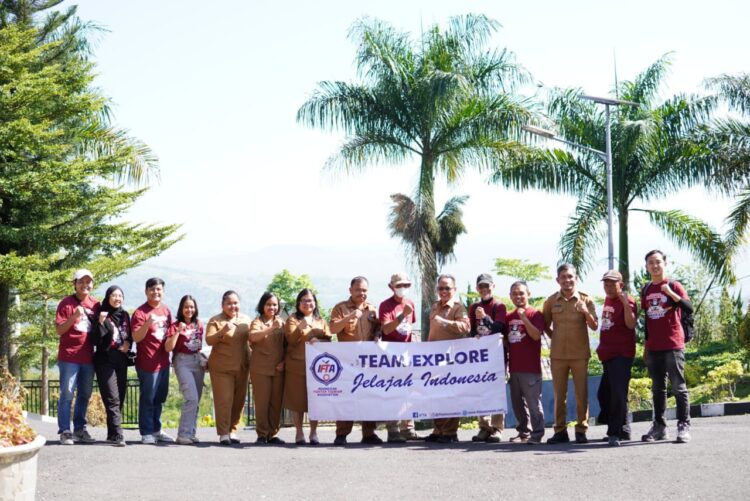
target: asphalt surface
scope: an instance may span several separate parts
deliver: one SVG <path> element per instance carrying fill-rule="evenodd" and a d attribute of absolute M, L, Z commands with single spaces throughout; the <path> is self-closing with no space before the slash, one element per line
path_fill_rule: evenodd
<path fill-rule="evenodd" d="M 506 442 L 515 430 L 505 430 L 501 444 L 477 444 L 470 441 L 474 431 L 459 431 L 459 444 L 445 445 L 410 442 L 404 445 L 364 446 L 354 442 L 344 447 L 333 447 L 334 429 L 328 426 L 319 430 L 322 446 L 256 446 L 254 430 L 240 431 L 241 445 L 219 446 L 213 429 L 202 429 L 198 436 L 203 440 L 198 446 L 141 445 L 137 431 L 126 431 L 127 447 L 117 448 L 101 442 L 88 445 L 60 446 L 54 424 L 32 421 L 32 425 L 49 439 L 39 456 L 37 500 L 117 499 L 158 500 L 219 499 L 385 499 L 575 499 L 750 499 L 750 415 L 693 419 L 690 444 L 626 442 L 617 449 L 598 441 L 583 445 L 531 446 Z M 648 423 L 634 423 L 632 437 L 639 437 L 648 429 Z M 589 429 L 589 439 L 603 437 L 606 427 L 596 426 Z M 102 441 L 107 434 L 103 428 L 90 429 L 94 437 Z M 291 443 L 294 430 L 285 428 L 279 436 Z M 362 436 L 356 426 L 349 440 L 357 443 Z M 674 421 L 669 423 L 672 438 L 676 433 Z M 377 432 L 384 439 L 384 429 Z"/>

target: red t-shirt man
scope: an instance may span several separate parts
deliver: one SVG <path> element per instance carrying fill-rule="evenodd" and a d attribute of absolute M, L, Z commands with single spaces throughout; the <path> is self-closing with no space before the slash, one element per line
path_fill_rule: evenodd
<path fill-rule="evenodd" d="M 159 372 L 170 365 L 169 354 L 164 347 L 167 331 L 172 323 L 172 316 L 168 307 L 162 304 L 155 308 L 146 303 L 136 309 L 132 316 L 131 323 L 133 332 L 139 330 L 146 322 L 149 317 L 153 317 L 153 322 L 149 327 L 145 337 L 137 343 L 136 362 L 136 368 L 152 373 Z"/>
<path fill-rule="evenodd" d="M 541 374 L 541 339 L 537 340 L 532 339 L 528 334 L 524 323 L 516 310 L 506 316 L 506 332 L 509 356 L 509 373 L 524 373 Z M 541 334 L 544 330 L 545 322 L 543 313 L 531 307 L 525 307 L 525 314 L 533 326 L 537 328 Z"/>
<path fill-rule="evenodd" d="M 602 317 L 600 331 L 600 343 L 596 350 L 598 357 L 601 361 L 606 361 L 618 356 L 628 358 L 634 358 L 636 341 L 635 329 L 630 329 L 625 325 L 624 306 L 621 299 L 606 297 L 602 312 Z M 637 318 L 637 308 L 635 302 L 632 298 L 628 297 L 628 304 L 635 318 Z"/>
<path fill-rule="evenodd" d="M 88 336 L 89 330 L 99 310 L 100 303 L 89 294 L 81 301 L 75 294 L 65 297 L 57 306 L 55 324 L 60 326 L 69 320 L 79 306 L 83 308 L 84 312 L 78 319 L 67 331 L 60 335 L 58 351 L 58 360 L 78 364 L 91 364 L 93 360 L 93 344 L 88 342 Z"/>
<path fill-rule="evenodd" d="M 663 280 L 658 283 L 651 283 L 642 294 L 641 305 L 646 315 L 646 327 L 648 334 L 648 338 L 646 342 L 646 348 L 650 351 L 682 350 L 685 346 L 684 333 L 680 322 L 681 314 L 681 309 L 677 303 L 662 291 L 662 287 L 667 283 L 675 293 L 684 299 L 688 299 L 687 293 L 682 285 L 678 281 L 670 280 Z"/>

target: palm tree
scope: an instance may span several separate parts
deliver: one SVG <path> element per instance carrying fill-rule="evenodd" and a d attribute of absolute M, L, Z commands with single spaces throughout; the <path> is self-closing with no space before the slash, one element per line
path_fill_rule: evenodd
<path fill-rule="evenodd" d="M 297 120 L 311 127 L 343 131 L 347 137 L 339 152 L 328 159 L 325 168 L 350 172 L 377 164 L 399 164 L 416 157 L 420 163 L 419 180 L 412 197 L 401 194 L 393 195 L 394 204 L 390 218 L 392 235 L 401 237 L 420 273 L 422 334 L 426 336 L 429 324 L 429 308 L 435 297 L 435 282 L 439 266 L 451 257 L 458 236 L 465 231 L 459 210 L 467 198 L 452 198 L 436 218 L 434 193 L 436 177 L 456 185 L 466 167 L 485 168 L 496 162 L 500 152 L 508 145 L 510 134 L 529 118 L 529 113 L 524 102 L 513 96 L 516 87 L 527 80 L 527 75 L 508 50 L 489 50 L 484 47 L 500 25 L 482 15 L 452 17 L 445 32 L 435 24 L 415 40 L 380 20 L 364 19 L 355 23 L 349 35 L 357 45 L 356 63 L 361 82 L 321 82 L 313 95 L 298 111 Z"/>
<path fill-rule="evenodd" d="M 717 176 L 717 180 L 726 191 L 736 195 L 736 202 L 726 221 L 728 228 L 725 239 L 729 252 L 735 255 L 747 241 L 747 232 L 750 227 L 750 73 L 736 75 L 723 75 L 707 80 L 708 87 L 719 90 L 719 95 L 727 102 L 731 109 L 747 117 L 748 121 L 732 116 L 716 120 L 705 129 L 703 137 L 709 141 L 709 150 L 714 156 L 715 162 L 723 171 L 721 176 Z"/>
<path fill-rule="evenodd" d="M 731 267 L 725 266 L 726 247 L 720 235 L 702 220 L 677 209 L 657 210 L 648 207 L 650 201 L 663 200 L 685 188 L 702 184 L 710 180 L 714 164 L 705 161 L 706 144 L 690 134 L 707 121 L 716 105 L 716 98 L 687 95 L 677 95 L 658 103 L 657 97 L 670 64 L 670 56 L 666 54 L 631 81 L 623 81 L 615 89 L 617 98 L 638 103 L 639 107 L 619 107 L 612 112 L 613 205 L 618 227 L 618 267 L 628 284 L 630 267 L 628 246 L 631 212 L 644 213 L 651 222 L 681 247 L 689 251 L 723 280 L 732 280 Z M 591 268 L 595 250 L 599 248 L 606 231 L 607 204 L 606 185 L 606 167 L 599 156 L 583 149 L 540 149 L 531 147 L 516 149 L 507 155 L 506 163 L 498 165 L 491 177 L 492 182 L 520 190 L 536 189 L 575 196 L 579 201 L 560 240 L 561 261 L 573 263 L 582 273 Z M 605 119 L 602 107 L 580 98 L 581 89 L 552 90 L 547 108 L 549 120 L 564 140 L 605 151 Z"/>

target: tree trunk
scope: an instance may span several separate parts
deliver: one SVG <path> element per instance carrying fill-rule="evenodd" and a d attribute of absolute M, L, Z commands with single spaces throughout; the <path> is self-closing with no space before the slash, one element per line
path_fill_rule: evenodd
<path fill-rule="evenodd" d="M 19 380 L 21 377 L 21 372 L 20 357 L 18 351 L 17 339 L 20 337 L 21 331 L 20 323 L 15 322 L 12 328 L 12 334 L 9 339 L 9 347 L 8 366 L 11 374 Z M 20 309 L 20 297 L 17 292 L 14 295 L 14 306 L 16 310 Z"/>
<path fill-rule="evenodd" d="M 9 322 L 10 300 L 10 289 L 9 284 L 0 281 L 0 367 L 7 368 L 9 367 L 10 348 L 10 326 Z"/>
<path fill-rule="evenodd" d="M 618 227 L 619 233 L 618 245 L 619 249 L 618 264 L 619 270 L 623 276 L 623 281 L 627 290 L 631 290 L 629 263 L 628 218 L 628 211 L 627 207 L 619 207 L 618 214 L 619 223 Z"/>
<path fill-rule="evenodd" d="M 49 300 L 45 297 L 44 305 L 44 309 L 42 329 L 42 356 L 41 379 L 41 404 L 40 415 L 49 415 L 49 376 L 48 372 L 49 358 L 49 350 L 46 345 L 48 334 L 48 324 Z"/>
<path fill-rule="evenodd" d="M 429 335 L 429 318 L 431 307 L 436 298 L 437 261 L 434 243 L 437 237 L 437 224 L 435 219 L 434 196 L 434 185 L 433 162 L 430 154 L 424 154 L 422 158 L 418 190 L 416 197 L 418 208 L 418 215 L 422 228 L 422 233 L 415 247 L 420 274 L 421 304 L 421 340 L 426 341 Z"/>

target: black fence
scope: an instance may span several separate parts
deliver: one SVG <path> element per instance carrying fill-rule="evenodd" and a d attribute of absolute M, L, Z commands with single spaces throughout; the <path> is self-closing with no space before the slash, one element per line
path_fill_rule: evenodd
<path fill-rule="evenodd" d="M 123 425 L 138 425 L 138 411 L 139 383 L 137 379 L 128 379 L 126 389 L 125 400 L 123 406 Z M 24 409 L 29 412 L 40 414 L 42 413 L 42 380 L 21 380 L 21 384 L 26 391 L 25 396 Z M 48 380 L 48 416 L 57 417 L 60 388 L 60 380 Z M 93 389 L 92 394 L 99 391 L 96 377 L 93 382 Z"/>
<path fill-rule="evenodd" d="M 139 383 L 138 379 L 128 379 L 127 383 L 125 400 L 123 406 L 123 425 L 138 425 L 138 417 Z M 24 409 L 30 413 L 42 414 L 42 380 L 21 380 L 22 385 L 26 391 Z M 48 380 L 48 416 L 57 417 L 57 412 L 60 390 L 60 380 Z M 255 407 L 252 392 L 252 385 L 248 383 L 248 389 L 245 408 L 245 426 L 251 426 L 255 424 Z M 291 414 L 288 410 L 284 410 L 282 416 L 282 426 L 292 426 Z M 92 394 L 99 391 L 96 379 L 94 379 Z"/>

